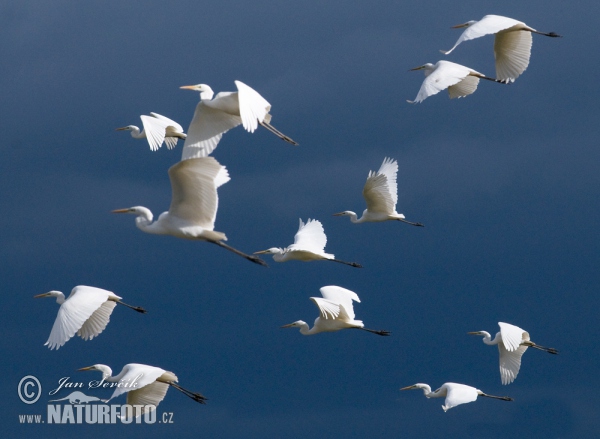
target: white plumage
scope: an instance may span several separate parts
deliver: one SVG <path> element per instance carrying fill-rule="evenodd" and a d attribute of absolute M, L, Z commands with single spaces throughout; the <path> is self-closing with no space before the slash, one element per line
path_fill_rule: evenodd
<path fill-rule="evenodd" d="M 137 139 L 146 138 L 152 151 L 158 150 L 164 142 L 168 149 L 174 148 L 177 144 L 178 139 L 186 139 L 186 135 L 183 130 L 182 126 L 170 119 L 157 113 L 151 112 L 151 116 L 143 115 L 140 116 L 144 128 L 141 132 L 137 126 L 133 125 L 129 125 L 121 128 L 117 128 L 117 130 L 126 130 L 131 131 L 131 136 Z"/>
<path fill-rule="evenodd" d="M 508 401 L 512 401 L 513 399 L 509 397 L 500 397 L 486 394 L 480 390 L 474 387 L 457 383 L 448 382 L 443 384 L 440 388 L 432 392 L 431 387 L 427 384 L 421 383 L 417 383 L 411 386 L 402 388 L 399 390 L 422 389 L 424 394 L 428 398 L 445 398 L 445 403 L 441 406 L 445 412 L 450 409 L 459 405 L 475 401 L 479 395 L 480 396 Z"/>

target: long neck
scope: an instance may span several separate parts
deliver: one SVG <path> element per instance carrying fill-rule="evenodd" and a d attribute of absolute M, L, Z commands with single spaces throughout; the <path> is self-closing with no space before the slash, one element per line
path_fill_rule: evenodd
<path fill-rule="evenodd" d="M 135 222 L 137 227 L 145 232 L 152 233 L 152 226 L 153 216 L 152 212 L 148 209 L 144 207 L 137 207 Z"/>
<path fill-rule="evenodd" d="M 431 391 L 431 387 L 428 385 L 425 384 L 420 387 L 423 391 L 424 395 L 428 398 L 434 397 L 438 397 L 438 395 L 434 392 Z"/>
<path fill-rule="evenodd" d="M 62 305 L 65 301 L 65 297 L 63 293 L 61 292 L 57 292 L 60 294 L 57 294 L 56 298 L 56 302 L 60 305 Z"/>
<path fill-rule="evenodd" d="M 96 368 L 102 372 L 102 378 L 104 381 L 111 382 L 116 382 L 120 379 L 123 374 L 123 370 L 118 376 L 114 377 L 110 376 L 112 375 L 112 370 L 109 366 L 103 365 L 97 365 Z"/>
<path fill-rule="evenodd" d="M 485 331 L 482 331 L 483 336 L 484 334 L 483 342 L 488 345 L 497 345 L 501 340 L 501 333 L 499 332 L 496 334 L 493 340 L 491 339 L 491 335 Z"/>
<path fill-rule="evenodd" d="M 131 133 L 130 133 L 133 138 L 139 139 L 146 138 L 146 134 L 145 131 L 141 131 L 140 133 L 140 129 L 138 127 L 134 126 L 131 130 Z"/>
<path fill-rule="evenodd" d="M 315 328 L 314 325 L 312 329 L 309 329 L 309 325 L 307 323 L 303 323 L 300 327 L 300 333 L 303 335 L 311 335 L 317 332 L 314 331 Z"/>
<path fill-rule="evenodd" d="M 200 100 L 205 101 L 203 100 L 207 100 L 207 101 L 212 99 L 214 95 L 214 92 L 211 90 L 205 90 L 207 91 L 202 91 L 200 94 Z"/>
<path fill-rule="evenodd" d="M 351 211 L 348 211 L 348 213 L 350 217 L 350 221 L 353 223 L 358 223 L 363 222 L 361 221 L 364 216 L 359 219 L 358 218 L 356 213 Z"/>

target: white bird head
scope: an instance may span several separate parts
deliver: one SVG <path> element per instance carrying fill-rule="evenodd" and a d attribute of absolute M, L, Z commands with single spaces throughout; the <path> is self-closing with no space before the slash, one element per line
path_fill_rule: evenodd
<path fill-rule="evenodd" d="M 481 335 L 479 336 L 490 335 L 487 332 L 483 331 L 476 331 L 472 332 L 467 332 L 468 335 Z"/>
<path fill-rule="evenodd" d="M 416 383 L 416 384 L 399 389 L 402 390 L 422 389 L 424 394 L 429 398 L 428 394 L 432 393 L 431 392 L 431 388 L 428 384 L 422 383 Z"/>
<path fill-rule="evenodd" d="M 307 323 L 301 320 L 299 320 L 292 323 L 285 325 L 281 326 L 281 328 L 297 327 L 301 327 L 305 325 L 307 325 Z"/>
<path fill-rule="evenodd" d="M 460 28 L 466 28 L 478 22 L 474 20 L 471 20 L 465 23 L 453 26 L 451 28 L 457 29 Z"/>
<path fill-rule="evenodd" d="M 212 99 L 214 93 L 211 87 L 205 84 L 197 84 L 195 85 L 181 86 L 180 89 L 184 89 L 196 91 L 200 92 L 200 97 L 202 100 L 207 99 Z"/>
<path fill-rule="evenodd" d="M 113 213 L 121 213 L 132 214 L 140 216 L 149 221 L 152 221 L 153 217 L 152 212 L 148 208 L 141 206 L 133 206 L 133 207 L 121 209 L 117 209 L 110 212 Z"/>
<path fill-rule="evenodd" d="M 274 248 L 276 247 L 272 248 L 271 248 L 253 253 L 254 254 L 256 255 L 261 254 L 282 254 L 283 252 L 284 251 L 280 248 Z"/>
<path fill-rule="evenodd" d="M 333 216 L 347 216 L 356 215 L 355 212 L 349 211 L 345 211 L 341 212 L 333 214 Z"/>
<path fill-rule="evenodd" d="M 65 299 L 65 297 L 63 293 L 59 291 L 53 290 L 46 293 L 35 295 L 34 298 L 35 298 L 56 297 L 56 301 L 60 304 L 64 303 Z"/>
<path fill-rule="evenodd" d="M 408 70 L 411 71 L 422 70 L 426 70 L 426 74 L 427 76 L 427 71 L 433 70 L 434 68 L 434 64 L 430 63 L 427 63 L 425 64 Z"/>
<path fill-rule="evenodd" d="M 96 370 L 102 372 L 103 376 L 103 379 L 107 379 L 106 378 L 111 376 L 112 374 L 112 370 L 109 366 L 101 364 L 94 364 L 94 365 L 78 369 L 77 371 L 85 371 Z"/>
<path fill-rule="evenodd" d="M 119 131 L 127 130 L 130 131 L 139 131 L 139 127 L 132 125 L 128 125 L 128 126 L 117 128 L 114 130 Z"/>

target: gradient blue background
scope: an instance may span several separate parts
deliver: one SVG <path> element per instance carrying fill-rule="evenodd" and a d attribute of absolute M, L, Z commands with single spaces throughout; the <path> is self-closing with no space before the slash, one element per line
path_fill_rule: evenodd
<path fill-rule="evenodd" d="M 403 1 L 300 2 L 211 0 L 160 2 L 4 2 L 0 8 L 1 105 L 0 218 L 3 305 L 0 389 L 4 437 L 158 437 L 273 438 L 342 437 L 579 438 L 597 435 L 599 405 L 593 389 L 598 387 L 599 241 L 598 54 L 599 2 L 527 1 Z M 227 233 L 230 244 L 248 252 L 291 244 L 300 217 L 320 219 L 329 238 L 327 250 L 340 258 L 363 263 L 363 270 L 327 263 L 288 263 L 259 267 L 209 244 L 141 233 L 130 216 L 109 215 L 112 209 L 144 204 L 158 214 L 169 207 L 170 193 L 167 169 L 179 159 L 182 150 L 150 152 L 146 143 L 114 129 L 129 124 L 140 125 L 139 115 L 155 111 L 188 125 L 199 96 L 178 86 L 206 82 L 216 91 L 233 90 L 236 78 L 252 86 L 272 104 L 273 124 L 301 144 L 294 148 L 261 129 L 251 135 L 239 127 L 225 135 L 214 156 L 227 167 L 233 180 L 221 188 L 216 230 Z M 157 410 L 174 412 L 174 425 L 19 425 L 17 414 L 45 413 L 47 394 L 31 407 L 20 402 L 15 388 L 23 375 L 37 375 L 47 393 L 64 375 L 78 381 L 98 380 L 100 373 L 75 373 L 76 368 L 103 362 L 118 372 L 128 362 L 148 363 L 176 372 L 183 386 L 202 392 L 211 400 L 202 407 L 172 389 Z M 564 34 L 561 40 L 534 35 L 531 65 L 510 87 L 483 81 L 474 95 L 452 102 L 444 92 L 414 106 L 405 103 L 417 94 L 424 75 L 407 69 L 444 58 L 437 50 L 450 48 L 461 33 L 449 27 L 490 13 L 510 16 L 543 31 Z M 43 347 L 59 307 L 51 300 L 33 300 L 33 296 L 55 288 L 68 294 L 79 283 L 105 288 L 150 311 L 145 316 L 117 307 L 106 330 L 91 342 L 73 339 L 57 352 Z M 363 211 L 362 187 L 369 170 L 377 170 L 386 155 L 399 161 L 399 212 L 426 225 L 423 229 L 397 223 L 354 225 L 330 214 L 346 209 Z M 318 311 L 308 299 L 329 283 L 352 289 L 363 299 L 354 309 L 368 327 L 393 331 L 388 339 L 353 330 L 304 338 L 297 330 L 278 327 L 299 319 L 312 323 Z M 511 386 L 501 386 L 496 349 L 465 333 L 481 329 L 496 333 L 498 320 L 528 329 L 536 343 L 560 349 L 558 357 L 531 350 L 525 354 L 520 374 Z M 514 402 L 482 400 L 443 413 L 440 400 L 428 400 L 419 392 L 399 392 L 398 388 L 423 381 L 435 388 L 447 381 L 466 383 L 492 394 L 513 396 Z M 492 36 L 461 45 L 448 59 L 494 76 Z"/>

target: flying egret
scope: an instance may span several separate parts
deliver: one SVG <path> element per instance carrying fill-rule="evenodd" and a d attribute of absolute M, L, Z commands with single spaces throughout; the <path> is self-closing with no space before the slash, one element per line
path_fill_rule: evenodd
<path fill-rule="evenodd" d="M 168 149 L 174 148 L 177 144 L 178 139 L 186 139 L 186 135 L 183 131 L 183 128 L 176 122 L 166 117 L 151 111 L 150 116 L 144 115 L 140 115 L 144 129 L 140 132 L 139 128 L 134 125 L 130 125 L 116 129 L 117 131 L 126 130 L 131 131 L 131 137 L 138 139 L 147 138 L 151 150 L 155 151 L 159 149 L 164 141 Z"/>
<path fill-rule="evenodd" d="M 494 49 L 494 54 L 496 62 L 496 73 L 497 79 L 506 82 L 514 82 L 517 77 L 525 71 L 528 66 L 531 53 L 532 39 L 532 33 L 553 37 L 562 37 L 554 32 L 547 33 L 539 32 L 522 22 L 507 17 L 495 15 L 487 15 L 478 21 L 472 21 L 452 27 L 456 28 L 467 28 L 461 35 L 454 46 L 449 51 L 440 51 L 448 56 L 460 43 L 491 34 L 495 34 Z"/>
<path fill-rule="evenodd" d="M 445 397 L 445 404 L 441 406 L 445 412 L 450 409 L 459 405 L 475 401 L 479 395 L 480 396 L 508 401 L 513 401 L 513 398 L 507 397 L 506 396 L 502 397 L 490 395 L 483 392 L 477 388 L 462 384 L 448 382 L 443 384 L 440 388 L 432 392 L 429 384 L 419 383 L 399 389 L 401 390 L 422 389 L 424 394 L 428 398 L 438 398 Z"/>
<path fill-rule="evenodd" d="M 345 211 L 334 214 L 334 216 L 350 216 L 351 223 L 378 222 L 392 220 L 401 221 L 411 225 L 423 227 L 423 224 L 406 221 L 405 216 L 396 212 L 397 196 L 397 179 L 398 165 L 397 161 L 389 158 L 385 158 L 378 172 L 370 171 L 363 190 L 363 194 L 367 207 L 364 211 L 360 219 L 357 219 L 357 214 L 352 211 Z"/>
<path fill-rule="evenodd" d="M 503 81 L 488 77 L 480 73 L 465 66 L 451 62 L 440 60 L 434 65 L 430 63 L 411 69 L 408 71 L 423 70 L 426 77 L 422 84 L 417 96 L 414 101 L 406 100 L 410 103 L 420 103 L 430 96 L 434 95 L 443 90 L 448 89 L 450 99 L 464 97 L 473 93 L 476 91 L 480 79 L 484 79 L 500 83 Z"/>
<path fill-rule="evenodd" d="M 558 354 L 557 350 L 553 348 L 547 348 L 536 344 L 530 340 L 530 336 L 528 332 L 514 325 L 502 322 L 498 322 L 500 330 L 495 336 L 493 340 L 488 332 L 484 331 L 468 332 L 471 335 L 480 335 L 484 337 L 483 342 L 488 345 L 498 345 L 499 355 L 499 365 L 502 384 L 507 385 L 513 382 L 516 378 L 519 372 L 521 363 L 521 357 L 527 349 L 529 347 L 545 351 L 552 354 Z"/>
<path fill-rule="evenodd" d="M 51 349 L 58 349 L 76 334 L 85 340 L 91 340 L 105 329 L 110 320 L 110 316 L 117 303 L 142 313 L 146 313 L 145 309 L 128 305 L 122 302 L 120 297 L 109 291 L 99 288 L 81 285 L 73 288 L 68 298 L 61 292 L 53 290 L 46 293 L 34 296 L 33 298 L 56 297 L 56 301 L 60 306 L 59 310 L 48 340 L 45 344 Z"/>
<path fill-rule="evenodd" d="M 179 87 L 183 89 L 187 89 L 200 92 L 200 101 L 195 110 L 194 115 L 188 129 L 188 136 L 183 146 L 182 160 L 209 155 L 216 147 L 225 132 L 241 124 L 249 132 L 254 132 L 259 124 L 267 129 L 282 139 L 294 145 L 299 144 L 273 127 L 270 123 L 271 117 L 269 113 L 271 106 L 258 92 L 240 81 L 235 81 L 238 92 L 219 92 L 213 100 L 214 93 L 210 86 L 202 84 Z"/>
<path fill-rule="evenodd" d="M 324 249 L 327 242 L 327 238 L 322 225 L 320 221 L 310 219 L 305 223 L 299 218 L 299 228 L 295 236 L 293 244 L 285 248 L 270 248 L 266 250 L 256 252 L 253 254 L 273 254 L 273 259 L 277 262 L 284 262 L 292 260 L 297 260 L 307 262 L 318 260 L 327 260 L 348 265 L 355 267 L 362 268 L 362 265 L 354 262 L 346 262 L 335 258 L 333 254 L 325 253 Z"/>
<path fill-rule="evenodd" d="M 352 301 L 360 302 L 358 295 L 354 292 L 338 286 L 325 286 L 319 289 L 323 297 L 309 297 L 319 307 L 320 315 L 314 322 L 314 326 L 310 330 L 307 323 L 301 320 L 282 326 L 282 328 L 295 327 L 299 327 L 302 335 L 312 335 L 321 332 L 332 332 L 344 329 L 359 329 L 383 336 L 391 335 L 389 331 L 381 330 L 375 330 L 364 328 L 363 322 L 359 320 L 354 320 L 355 316 Z"/>
<path fill-rule="evenodd" d="M 131 363 L 125 365 L 120 373 L 113 377 L 112 370 L 109 366 L 101 364 L 97 364 L 79 369 L 78 371 L 96 370 L 102 372 L 102 380 L 111 383 L 118 383 L 111 397 L 107 402 L 127 392 L 126 403 L 131 406 L 143 406 L 135 413 L 129 414 L 124 417 L 138 417 L 146 412 L 154 411 L 158 405 L 164 398 L 170 385 L 197 402 L 204 404 L 207 399 L 199 393 L 190 391 L 178 385 L 178 378 L 173 372 L 167 371 L 161 368 L 143 364 Z"/>
<path fill-rule="evenodd" d="M 161 214 L 156 221 L 152 222 L 153 214 L 147 207 L 139 206 L 115 210 L 111 213 L 126 213 L 136 215 L 136 226 L 142 231 L 153 234 L 170 235 L 180 238 L 194 240 L 203 240 L 220 246 L 255 263 L 266 266 L 266 263 L 256 256 L 248 255 L 222 242 L 227 239 L 225 233 L 214 231 L 214 226 L 218 205 L 217 188 L 229 181 L 230 177 L 225 167 L 219 164 L 214 157 L 203 157 L 181 161 L 170 167 L 168 171 L 172 189 L 172 200 L 168 211 Z"/>

